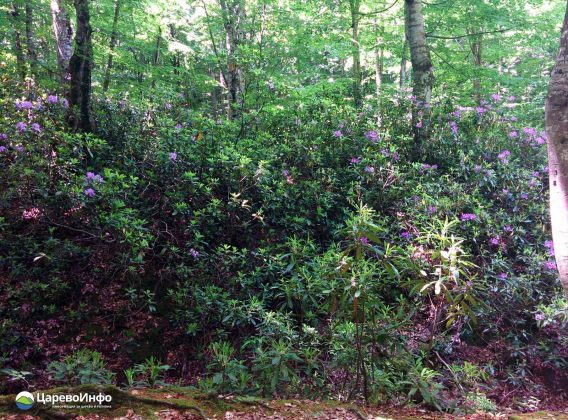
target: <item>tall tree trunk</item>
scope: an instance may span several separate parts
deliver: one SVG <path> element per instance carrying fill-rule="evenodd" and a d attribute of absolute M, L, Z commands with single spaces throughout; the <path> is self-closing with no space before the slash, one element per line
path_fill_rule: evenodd
<path fill-rule="evenodd" d="M 117 29 L 120 10 L 120 0 L 115 0 L 114 16 L 113 19 L 112 29 L 109 46 L 109 52 L 103 85 L 103 92 L 107 92 L 110 84 L 111 70 L 112 70 L 114 53 L 118 38 L 118 34 Z"/>
<path fill-rule="evenodd" d="M 25 20 L 27 52 L 28 61 L 30 66 L 31 74 L 34 75 L 36 74 L 37 62 L 37 56 L 35 46 L 35 41 L 33 33 L 33 8 L 30 0 L 26 0 L 25 5 L 25 10 L 26 18 Z"/>
<path fill-rule="evenodd" d="M 14 37 L 14 51 L 15 53 L 18 72 L 23 82 L 26 77 L 26 72 L 25 59 L 24 52 L 22 44 L 22 39 L 20 30 L 19 26 L 20 16 L 20 10 L 16 2 L 12 2 L 12 10 L 10 13 L 10 15 L 12 22 Z"/>
<path fill-rule="evenodd" d="M 158 67 L 159 62 L 160 52 L 162 37 L 162 29 L 163 28 L 159 27 L 158 32 L 154 54 L 153 61 L 152 63 L 154 68 Z M 152 89 L 156 89 L 156 75 L 153 75 L 152 80 L 152 86 L 151 84 Z"/>
<path fill-rule="evenodd" d="M 399 78 L 399 89 L 402 95 L 404 88 L 405 84 L 407 75 L 407 58 L 408 42 L 405 34 L 405 37 L 403 45 L 403 46 Z"/>
<path fill-rule="evenodd" d="M 382 25 L 379 27 L 376 16 L 373 22 L 374 30 L 376 35 L 375 56 L 375 75 L 376 95 L 378 103 L 377 121 L 377 125 L 380 127 L 382 123 L 382 100 L 381 96 L 382 90 L 382 74 L 384 65 L 383 60 L 384 50 L 382 45 L 383 41 L 382 37 L 384 33 L 384 26 Z"/>
<path fill-rule="evenodd" d="M 409 45 L 412 67 L 412 76 L 414 103 L 412 115 L 413 135 L 414 139 L 413 156 L 414 159 L 420 159 L 423 153 L 423 144 L 429 133 L 430 104 L 431 100 L 433 81 L 433 69 L 429 50 L 426 41 L 425 28 L 421 0 L 405 0 L 405 30 Z"/>
<path fill-rule="evenodd" d="M 361 59 L 359 35 L 360 7 L 360 0 L 350 0 L 351 23 L 352 33 L 352 52 L 353 66 L 352 70 L 353 74 L 353 90 L 354 106 L 359 109 L 362 101 L 361 96 Z"/>
<path fill-rule="evenodd" d="M 241 27 L 243 22 L 245 5 L 243 0 L 220 0 L 220 3 L 226 34 L 227 68 L 227 80 L 226 80 L 228 92 L 228 118 L 232 120 L 237 119 L 240 114 L 240 93 L 242 89 L 241 84 L 241 76 L 237 58 L 241 39 Z"/>
<path fill-rule="evenodd" d="M 473 61 L 476 70 L 476 74 L 480 74 L 477 70 L 480 70 L 482 66 L 482 55 L 483 35 L 475 35 L 470 45 L 470 49 L 472 53 Z M 479 104 L 482 98 L 481 85 L 481 81 L 479 77 L 474 77 L 473 81 L 474 97 L 477 103 Z"/>
<path fill-rule="evenodd" d="M 69 63 L 73 50 L 72 45 L 73 31 L 68 11 L 63 0 L 51 0 L 51 11 L 53 31 L 55 36 L 57 53 L 57 59 L 61 83 L 64 91 L 71 78 L 70 74 Z"/>
<path fill-rule="evenodd" d="M 546 130 L 548 139 L 549 176 L 550 182 L 550 209 L 552 230 L 556 260 L 561 282 L 566 296 L 568 297 L 568 4 L 560 39 L 560 47 L 555 66 L 552 72 L 545 109 Z"/>
<path fill-rule="evenodd" d="M 92 53 L 92 29 L 90 25 L 89 0 L 74 0 L 74 4 L 77 20 L 76 24 L 75 47 L 74 52 L 70 60 L 70 70 L 71 80 L 69 94 L 69 100 L 70 112 L 68 120 L 73 129 L 88 132 L 92 131 L 94 124 L 90 113 L 91 91 Z M 78 116 L 76 111 L 78 108 Z"/>

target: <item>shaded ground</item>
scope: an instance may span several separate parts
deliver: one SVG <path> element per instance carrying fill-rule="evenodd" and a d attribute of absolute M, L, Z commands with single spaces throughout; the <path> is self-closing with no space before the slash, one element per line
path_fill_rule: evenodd
<path fill-rule="evenodd" d="M 256 398 L 224 397 L 213 397 L 204 395 L 191 389 L 174 387 L 161 390 L 138 390 L 131 392 L 125 392 L 111 386 L 101 387 L 83 386 L 72 388 L 55 388 L 45 393 L 64 394 L 77 394 L 81 392 L 110 394 L 113 398 L 111 408 L 87 409 L 56 409 L 37 403 L 28 411 L 19 410 L 15 404 L 15 395 L 0 396 L 0 418 L 5 419 L 31 420 L 36 419 L 126 419 L 136 420 L 149 419 L 189 419 L 245 419 L 249 420 L 264 419 L 339 419 L 352 420 L 367 419 L 372 420 L 451 419 L 457 416 L 432 412 L 419 408 L 385 406 L 377 407 L 365 407 L 340 403 L 335 401 L 277 400 L 264 400 Z M 458 417 L 466 419 L 509 419 L 522 420 L 527 419 L 568 420 L 568 407 L 562 411 L 554 412 L 518 413 L 509 412 L 495 413 L 477 413 Z"/>

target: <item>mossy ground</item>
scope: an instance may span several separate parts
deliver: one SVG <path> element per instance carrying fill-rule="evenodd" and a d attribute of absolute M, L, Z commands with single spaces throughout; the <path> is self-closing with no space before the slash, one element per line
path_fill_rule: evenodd
<path fill-rule="evenodd" d="M 77 394 L 82 392 L 111 394 L 113 398 L 111 408 L 97 409 L 80 408 L 76 409 L 53 409 L 37 403 L 33 408 L 25 412 L 18 409 L 15 404 L 15 395 L 0 396 L 0 418 L 5 419 L 155 419 L 341 419 L 347 420 L 368 419 L 380 420 L 385 419 L 401 420 L 422 419 L 449 419 L 457 417 L 414 408 L 382 407 L 366 407 L 346 404 L 331 400 L 323 401 L 295 400 L 266 400 L 258 398 L 227 396 L 209 396 L 193 389 L 180 387 L 169 387 L 165 389 L 148 389 L 126 392 L 115 387 L 86 385 L 77 387 L 59 387 L 44 391 L 47 394 Z M 469 419 L 502 418 L 521 420 L 545 419 L 552 420 L 568 420 L 568 413 L 557 413 L 540 411 L 532 413 L 513 413 L 491 414 L 477 413 L 462 417 Z"/>

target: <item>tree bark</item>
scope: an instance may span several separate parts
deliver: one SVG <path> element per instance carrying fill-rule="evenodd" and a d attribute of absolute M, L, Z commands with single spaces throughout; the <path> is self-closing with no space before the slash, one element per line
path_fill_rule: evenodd
<path fill-rule="evenodd" d="M 67 91 L 66 87 L 70 80 L 70 75 L 69 62 L 72 55 L 72 47 L 73 31 L 70 18 L 64 2 L 64 0 L 51 0 L 51 13 L 53 30 L 56 42 L 58 68 L 59 70 L 61 84 L 64 91 Z"/>
<path fill-rule="evenodd" d="M 362 103 L 361 92 L 361 58 L 359 36 L 360 6 L 360 0 L 350 0 L 349 5 L 350 5 L 352 36 L 352 52 L 353 66 L 352 70 L 353 74 L 353 91 L 354 105 L 356 108 L 360 108 Z"/>
<path fill-rule="evenodd" d="M 154 68 L 158 66 L 159 62 L 161 44 L 162 36 L 162 29 L 163 28 L 159 27 L 158 32 L 154 54 L 153 61 L 152 63 Z M 152 86 L 151 84 L 152 89 L 156 89 L 156 77 L 155 74 L 152 78 Z"/>
<path fill-rule="evenodd" d="M 22 38 L 19 26 L 20 16 L 20 10 L 16 2 L 12 2 L 12 10 L 9 15 L 11 17 L 13 29 L 14 37 L 14 50 L 16 58 L 17 69 L 23 82 L 26 77 L 26 69 L 24 52 L 22 44 Z"/>
<path fill-rule="evenodd" d="M 74 5 L 76 13 L 76 24 L 75 47 L 74 52 L 70 60 L 70 70 L 71 80 L 69 94 L 69 106 L 70 112 L 68 116 L 68 121 L 72 128 L 79 131 L 88 132 L 92 131 L 94 124 L 90 111 L 91 99 L 91 87 L 92 59 L 93 55 L 92 50 L 92 29 L 90 25 L 89 0 L 74 0 Z"/>
<path fill-rule="evenodd" d="M 405 35 L 402 53 L 399 78 L 399 88 L 401 95 L 403 92 L 406 81 L 407 73 L 407 58 L 408 42 Z"/>
<path fill-rule="evenodd" d="M 476 69 L 481 69 L 482 65 L 482 53 L 483 39 L 483 35 L 474 35 L 474 38 L 471 42 L 470 47 L 471 53 L 472 51 L 473 62 Z M 481 81 L 479 77 L 475 77 L 473 80 L 474 97 L 477 103 L 480 104 L 482 98 L 481 85 Z"/>
<path fill-rule="evenodd" d="M 33 8 L 30 0 L 26 0 L 25 5 L 25 11 L 26 17 L 25 21 L 26 35 L 27 53 L 28 61 L 30 66 L 31 74 L 34 75 L 36 74 L 37 62 L 37 56 L 35 46 L 35 41 L 33 33 Z"/>
<path fill-rule="evenodd" d="M 241 79 L 237 56 L 238 56 L 241 39 L 241 28 L 244 18 L 244 9 L 245 7 L 244 0 L 219 0 L 221 8 L 226 35 L 227 67 L 227 80 L 226 80 L 228 92 L 228 118 L 234 120 L 238 118 L 240 114 L 240 107 Z"/>
<path fill-rule="evenodd" d="M 423 153 L 423 146 L 424 140 L 429 136 L 429 122 L 430 106 L 433 82 L 433 69 L 429 51 L 426 40 L 425 28 L 421 0 L 405 0 L 405 30 L 409 45 L 412 67 L 412 76 L 414 103 L 412 115 L 413 135 L 414 139 L 413 154 L 414 159 L 420 159 Z"/>
<path fill-rule="evenodd" d="M 114 16 L 113 19 L 112 29 L 109 46 L 109 52 L 103 85 L 103 92 L 107 92 L 110 84 L 110 80 L 111 72 L 113 66 L 113 62 L 114 52 L 118 39 L 118 34 L 117 29 L 120 10 L 120 0 L 115 0 Z"/>
<path fill-rule="evenodd" d="M 560 39 L 560 47 L 555 66 L 552 72 L 545 109 L 545 118 L 548 143 L 551 224 L 556 260 L 561 283 L 568 298 L 568 4 Z"/>

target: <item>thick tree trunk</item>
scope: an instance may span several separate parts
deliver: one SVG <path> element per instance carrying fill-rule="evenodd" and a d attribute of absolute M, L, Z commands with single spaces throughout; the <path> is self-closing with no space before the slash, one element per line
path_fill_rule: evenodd
<path fill-rule="evenodd" d="M 90 25 L 89 0 L 74 0 L 77 21 L 76 25 L 75 46 L 74 52 L 70 60 L 70 70 L 71 80 L 69 94 L 69 99 L 70 113 L 67 120 L 73 129 L 88 132 L 92 131 L 94 123 L 90 111 L 91 94 L 92 50 L 92 30 Z"/>
<path fill-rule="evenodd" d="M 405 35 L 402 53 L 402 54 L 399 77 L 399 89 L 402 95 L 404 89 L 407 75 L 407 58 L 408 42 Z"/>
<path fill-rule="evenodd" d="M 30 0 L 26 0 L 25 4 L 25 8 L 26 18 L 25 20 L 27 52 L 28 61 L 30 66 L 31 74 L 34 75 L 36 74 L 37 62 L 37 56 L 35 46 L 35 41 L 33 33 L 33 7 Z"/>
<path fill-rule="evenodd" d="M 22 38 L 19 26 L 20 16 L 20 11 L 18 5 L 14 2 L 12 2 L 12 10 L 10 13 L 10 15 L 12 22 L 14 37 L 14 52 L 16 57 L 16 61 L 18 72 L 22 80 L 26 79 L 26 74 L 25 57 L 23 48 L 22 43 Z"/>
<path fill-rule="evenodd" d="M 360 7 L 360 0 L 350 0 L 351 23 L 352 33 L 352 52 L 353 66 L 352 70 L 353 74 L 353 91 L 354 105 L 356 108 L 360 108 L 362 103 L 361 94 L 361 57 L 359 35 Z"/>
<path fill-rule="evenodd" d="M 412 116 L 413 134 L 414 139 L 413 156 L 414 159 L 420 159 L 423 152 L 423 144 L 429 133 L 429 122 L 430 106 L 433 82 L 433 69 L 429 50 L 426 41 L 425 28 L 421 0 L 405 0 L 405 30 L 409 46 L 412 65 L 412 76 L 414 103 Z"/>
<path fill-rule="evenodd" d="M 64 0 L 51 0 L 51 13 L 53 30 L 56 42 L 57 55 L 57 59 L 61 83 L 64 91 L 71 78 L 70 75 L 69 62 L 73 51 L 72 47 L 73 31 L 69 14 L 66 8 Z"/>
<path fill-rule="evenodd" d="M 103 92 L 107 92 L 110 84 L 111 71 L 113 66 L 113 62 L 114 52 L 118 39 L 118 33 L 117 29 L 120 10 L 120 0 L 115 0 L 114 16 L 113 19 L 112 29 L 109 46 L 109 52 L 103 85 Z"/>
<path fill-rule="evenodd" d="M 550 190 L 550 207 L 552 231 L 557 265 L 565 295 L 568 296 L 568 4 L 560 40 L 560 48 L 549 85 L 549 90 L 545 109 L 548 144 Z"/>

